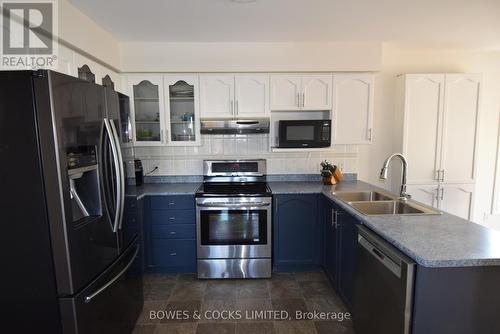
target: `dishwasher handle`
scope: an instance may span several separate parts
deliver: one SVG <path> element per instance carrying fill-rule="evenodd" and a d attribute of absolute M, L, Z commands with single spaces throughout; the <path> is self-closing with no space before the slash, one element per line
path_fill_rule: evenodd
<path fill-rule="evenodd" d="M 397 263 L 384 253 L 384 251 L 374 245 L 362 235 L 358 235 L 358 244 L 368 251 L 368 252 L 388 269 L 395 275 L 399 278 L 401 278 L 401 265 Z"/>

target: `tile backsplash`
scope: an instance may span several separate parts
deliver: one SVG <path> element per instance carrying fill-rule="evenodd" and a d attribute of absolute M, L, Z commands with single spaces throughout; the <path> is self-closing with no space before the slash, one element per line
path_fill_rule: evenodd
<path fill-rule="evenodd" d="M 150 175 L 202 175 L 202 161 L 206 159 L 243 159 L 260 158 L 267 159 L 268 174 L 314 174 L 319 172 L 321 161 L 325 159 L 341 167 L 342 171 L 348 173 L 357 173 L 357 166 L 358 162 L 357 155 L 358 150 L 356 145 L 335 145 L 327 151 L 307 152 L 269 152 L 269 134 L 253 134 L 249 135 L 201 135 L 201 146 L 191 146 L 135 147 L 135 157 L 142 160 L 145 175 L 158 166 L 158 170 Z"/>

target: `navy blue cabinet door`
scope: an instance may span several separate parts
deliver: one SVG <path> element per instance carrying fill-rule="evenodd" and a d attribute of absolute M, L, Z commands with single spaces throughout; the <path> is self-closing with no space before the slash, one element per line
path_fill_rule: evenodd
<path fill-rule="evenodd" d="M 351 310 L 354 285 L 354 281 L 356 262 L 356 252 L 358 235 L 356 226 L 359 222 L 351 215 L 342 210 L 338 210 L 338 228 L 340 232 L 339 262 L 338 266 L 339 270 L 338 281 L 338 292 L 348 308 Z"/>
<path fill-rule="evenodd" d="M 273 257 L 275 269 L 281 271 L 305 270 L 317 268 L 322 264 L 322 225 L 318 220 L 318 203 L 320 199 L 317 194 L 298 195 L 275 195 L 274 198 Z"/>
<path fill-rule="evenodd" d="M 195 216 L 195 200 L 193 195 L 160 195 L 146 197 L 144 218 L 147 223 L 146 234 L 148 266 L 150 271 L 157 272 L 196 272 L 196 249 Z"/>
<path fill-rule="evenodd" d="M 338 212 L 336 206 L 330 201 L 325 199 L 324 212 L 324 250 L 323 263 L 325 271 L 328 277 L 334 288 L 336 288 L 338 279 L 337 280 L 338 269 L 337 271 L 338 255 L 338 244 L 337 225 L 336 218 L 338 217 L 337 212 Z"/>

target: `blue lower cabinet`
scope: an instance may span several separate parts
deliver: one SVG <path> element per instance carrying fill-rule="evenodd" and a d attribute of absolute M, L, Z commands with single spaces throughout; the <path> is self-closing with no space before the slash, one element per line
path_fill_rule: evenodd
<path fill-rule="evenodd" d="M 195 202 L 194 195 L 167 195 L 165 196 L 151 196 L 151 207 L 153 210 L 160 209 L 158 210 L 175 209 L 182 209 L 191 210 L 189 209 L 195 210 Z"/>
<path fill-rule="evenodd" d="M 337 214 L 337 228 L 340 235 L 338 249 L 339 256 L 338 257 L 338 284 L 337 291 L 340 296 L 348 308 L 351 309 L 353 296 L 356 261 L 356 254 L 358 239 L 358 233 L 356 225 L 360 223 L 355 217 L 347 213 L 346 211 L 338 209 Z"/>
<path fill-rule="evenodd" d="M 152 225 L 152 234 L 155 238 L 178 239 L 196 239 L 196 225 L 181 224 L 183 225 Z"/>
<path fill-rule="evenodd" d="M 353 296 L 355 272 L 357 241 L 358 235 L 356 226 L 360 223 L 355 217 L 351 215 L 331 201 L 325 198 L 324 211 L 324 256 L 323 267 L 332 285 L 346 305 L 348 309 L 351 309 Z"/>
<path fill-rule="evenodd" d="M 320 215 L 318 211 L 320 197 L 316 194 L 295 194 L 291 195 L 277 195 L 273 196 L 274 207 L 273 214 L 273 261 L 274 269 L 278 271 L 299 271 L 316 269 L 321 267 L 323 251 L 323 227 L 319 220 Z"/>
<path fill-rule="evenodd" d="M 176 272 L 181 273 L 196 272 L 196 236 L 195 213 L 195 200 L 193 195 L 167 195 L 163 196 L 147 196 L 144 218 L 147 237 L 147 243 L 148 265 L 149 271 L 156 272 Z"/>
<path fill-rule="evenodd" d="M 151 216 L 152 222 L 151 220 L 152 225 L 178 224 L 195 224 L 195 209 L 187 210 L 186 209 L 180 210 L 175 210 L 153 210 Z"/>
<path fill-rule="evenodd" d="M 324 225 L 324 245 L 323 264 L 325 272 L 327 276 L 334 288 L 337 288 L 338 278 L 338 269 L 339 253 L 338 248 L 340 233 L 338 233 L 338 209 L 334 203 L 325 198 L 324 201 L 323 213 Z"/>
<path fill-rule="evenodd" d="M 153 265 L 155 271 L 172 272 L 196 272 L 196 240 L 157 239 L 153 239 L 152 251 L 153 255 Z"/>

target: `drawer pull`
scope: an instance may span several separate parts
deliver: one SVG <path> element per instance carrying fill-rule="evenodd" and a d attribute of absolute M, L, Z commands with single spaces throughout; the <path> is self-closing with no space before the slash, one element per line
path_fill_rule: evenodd
<path fill-rule="evenodd" d="M 169 202 L 169 205 L 175 205 L 175 202 Z"/>
<path fill-rule="evenodd" d="M 174 252 L 175 253 L 170 253 L 170 256 L 175 256 L 178 254 Z"/>
<path fill-rule="evenodd" d="M 169 217 L 169 220 L 175 220 L 175 217 Z"/>
<path fill-rule="evenodd" d="M 177 233 L 175 231 L 171 231 L 170 233 L 171 235 L 175 235 Z"/>

